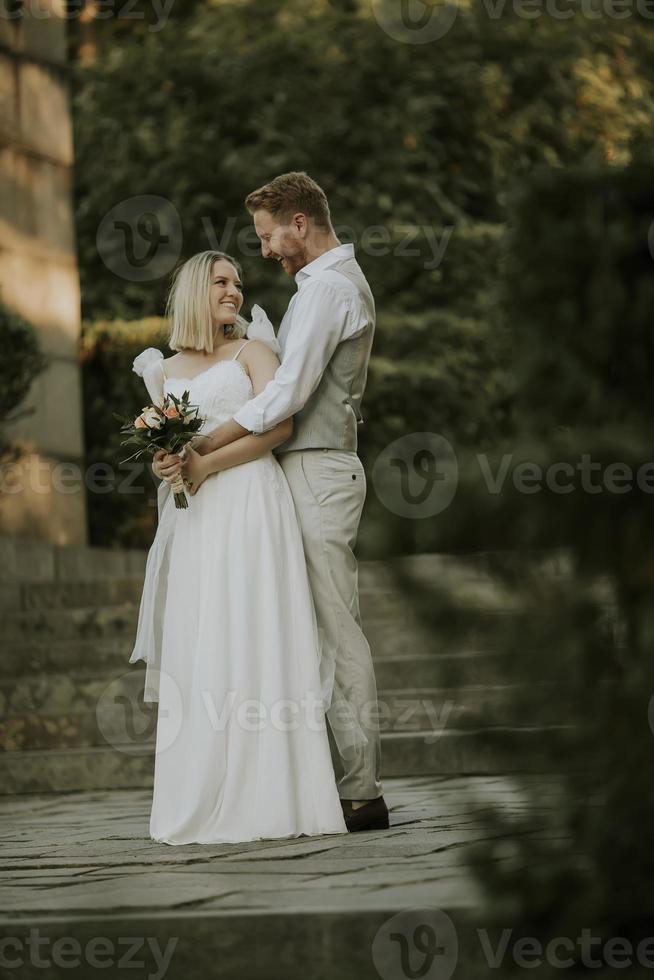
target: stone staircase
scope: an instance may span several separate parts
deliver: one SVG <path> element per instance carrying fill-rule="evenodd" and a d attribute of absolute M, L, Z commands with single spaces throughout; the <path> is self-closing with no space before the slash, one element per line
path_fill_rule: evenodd
<path fill-rule="evenodd" d="M 135 633 L 145 558 L 145 552 L 53 547 L 20 539 L 0 539 L 0 608 L 3 630 L 0 682 L 0 787 L 3 794 L 146 787 L 152 784 L 157 705 L 143 703 L 144 665 L 128 663 Z M 540 697 L 540 716 L 534 717 L 524 680 L 512 678 L 504 641 L 508 630 L 520 630 L 524 617 L 538 615 L 533 609 L 525 609 L 489 569 L 488 555 L 460 558 L 428 554 L 407 562 L 417 581 L 437 584 L 455 613 L 455 625 L 442 630 L 421 623 L 397 585 L 390 566 L 377 562 L 360 563 L 361 613 L 375 659 L 380 709 L 384 776 L 538 771 L 545 767 L 544 743 L 564 736 L 568 727 L 560 698 Z M 544 559 L 543 571 L 550 576 L 565 575 L 565 559 L 555 556 Z M 528 684 L 531 695 L 537 684 L 546 695 L 545 680 L 533 675 Z"/>

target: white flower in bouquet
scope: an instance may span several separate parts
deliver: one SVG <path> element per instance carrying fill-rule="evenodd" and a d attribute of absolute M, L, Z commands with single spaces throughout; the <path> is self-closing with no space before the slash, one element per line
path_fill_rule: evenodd
<path fill-rule="evenodd" d="M 160 428 L 162 424 L 162 418 L 160 414 L 154 406 L 147 406 L 142 410 L 142 414 L 141 416 L 147 428 L 154 429 Z"/>

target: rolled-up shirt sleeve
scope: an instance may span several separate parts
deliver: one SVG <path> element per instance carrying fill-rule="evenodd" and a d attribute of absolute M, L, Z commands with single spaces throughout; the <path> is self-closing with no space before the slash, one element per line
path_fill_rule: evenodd
<path fill-rule="evenodd" d="M 316 279 L 312 279 L 301 287 L 296 297 L 292 314 L 292 323 L 287 338 L 282 362 L 275 375 L 258 395 L 246 403 L 234 416 L 235 421 L 252 433 L 261 434 L 298 412 L 305 404 L 316 388 L 338 344 L 343 340 L 354 335 L 365 326 L 352 294 L 348 291 Z"/>

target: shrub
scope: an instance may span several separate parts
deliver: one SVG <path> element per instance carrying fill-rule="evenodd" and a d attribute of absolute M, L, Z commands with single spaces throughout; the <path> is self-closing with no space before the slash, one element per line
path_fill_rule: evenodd
<path fill-rule="evenodd" d="M 148 464 L 143 462 L 119 464 L 131 454 L 120 443 L 119 425 L 112 413 L 132 404 L 136 410 L 149 401 L 142 379 L 131 370 L 134 357 L 147 347 L 158 347 L 168 357 L 166 323 L 161 317 L 135 321 L 102 321 L 84 325 L 81 348 L 83 404 L 85 433 L 85 468 L 94 467 L 101 477 L 101 467 L 108 467 L 107 489 L 102 492 L 90 492 L 88 496 L 89 531 L 91 544 L 98 546 L 150 547 L 156 526 L 156 481 Z M 97 485 L 105 483 L 102 476 Z"/>
<path fill-rule="evenodd" d="M 0 436 L 0 451 L 6 454 L 11 444 L 11 427 L 13 423 L 31 413 L 32 409 L 20 407 L 27 396 L 34 381 L 47 365 L 47 361 L 42 352 L 38 337 L 33 327 L 18 314 L 0 302 L 0 347 L 12 356 L 0 359 L 0 425 L 2 432 Z"/>

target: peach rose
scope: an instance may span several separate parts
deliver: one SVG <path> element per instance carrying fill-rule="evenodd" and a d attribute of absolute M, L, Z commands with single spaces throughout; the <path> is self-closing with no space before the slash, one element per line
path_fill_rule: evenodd
<path fill-rule="evenodd" d="M 143 416 L 140 416 L 135 419 L 134 424 L 135 428 L 141 429 L 147 427 L 144 419 Z"/>
<path fill-rule="evenodd" d="M 164 413 L 167 418 L 172 419 L 180 417 L 180 414 L 176 406 L 173 404 L 165 409 Z"/>

